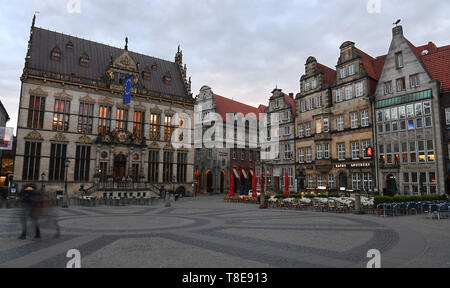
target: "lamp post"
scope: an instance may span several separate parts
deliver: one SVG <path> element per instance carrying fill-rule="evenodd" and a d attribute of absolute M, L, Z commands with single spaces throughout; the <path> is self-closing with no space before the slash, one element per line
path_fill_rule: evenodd
<path fill-rule="evenodd" d="M 62 208 L 68 208 L 68 197 L 67 184 L 67 180 L 68 168 L 70 164 L 70 162 L 67 158 L 65 161 L 65 185 L 63 199 L 63 204 Z"/>

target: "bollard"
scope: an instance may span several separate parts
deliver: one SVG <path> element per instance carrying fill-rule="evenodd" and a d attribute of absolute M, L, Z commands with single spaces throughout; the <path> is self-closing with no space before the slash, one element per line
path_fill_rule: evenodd
<path fill-rule="evenodd" d="M 355 195 L 355 209 L 354 213 L 357 214 L 363 214 L 363 211 L 361 209 L 361 197 L 360 193 L 357 192 Z"/>

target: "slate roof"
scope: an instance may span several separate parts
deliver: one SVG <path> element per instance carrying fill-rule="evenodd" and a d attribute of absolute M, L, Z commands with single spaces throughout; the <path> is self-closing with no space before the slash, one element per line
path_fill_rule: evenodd
<path fill-rule="evenodd" d="M 36 27 L 33 27 L 33 33 L 30 51 L 29 52 L 30 58 L 28 64 L 28 68 L 69 75 L 73 74 L 78 77 L 94 80 L 101 80 L 105 75 L 107 70 L 110 65 L 111 57 L 117 57 L 123 53 L 124 49 L 114 47 L 68 35 Z M 164 60 L 130 51 L 129 54 L 139 66 L 139 84 L 149 90 L 182 97 L 188 97 L 182 76 L 177 63 Z M 150 68 L 153 64 L 157 64 L 157 71 L 152 71 L 150 80 L 143 79 L 142 72 L 146 67 Z M 51 60 L 51 52 L 54 47 L 58 47 L 62 53 L 61 61 Z M 89 67 L 83 67 L 79 64 L 80 56 L 85 53 L 89 56 Z M 163 77 L 168 71 L 171 75 L 172 81 L 169 86 L 163 82 Z M 70 42 L 73 44 L 73 49 L 67 49 L 66 45 Z"/>
<path fill-rule="evenodd" d="M 10 119 L 9 115 L 8 114 L 6 109 L 2 103 L 0 99 L 0 109 L 3 110 L 6 116 L 6 120 L 9 121 Z"/>

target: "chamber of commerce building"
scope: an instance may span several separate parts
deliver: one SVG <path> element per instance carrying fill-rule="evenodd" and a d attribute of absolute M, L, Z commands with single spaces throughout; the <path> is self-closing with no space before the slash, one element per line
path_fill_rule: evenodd
<path fill-rule="evenodd" d="M 150 187 L 165 186 L 166 190 L 178 189 L 192 193 L 194 150 L 187 145 L 173 145 L 172 137 L 188 144 L 190 137 L 184 137 L 183 133 L 175 135 L 176 131 L 190 129 L 189 122 L 193 122 L 194 99 L 191 93 L 191 81 L 186 79 L 186 65 L 183 66 L 183 52 L 178 48 L 174 62 L 163 60 L 129 51 L 127 38 L 124 49 L 114 47 L 35 27 L 33 21 L 22 78 L 17 133 L 17 142 L 14 172 L 14 178 L 21 188 L 25 183 L 44 181 L 48 191 L 62 191 L 67 180 L 69 195 L 75 195 L 82 185 L 88 189 L 101 191 L 100 187 L 124 187 L 132 188 L 128 194 L 117 195 L 123 189 L 111 190 L 99 196 L 145 197 Z M 131 103 L 124 105 L 124 80 L 133 76 Z"/>

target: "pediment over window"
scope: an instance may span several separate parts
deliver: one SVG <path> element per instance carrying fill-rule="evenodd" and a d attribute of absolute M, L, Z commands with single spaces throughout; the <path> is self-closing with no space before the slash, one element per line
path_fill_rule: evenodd
<path fill-rule="evenodd" d="M 78 101 L 87 103 L 91 104 L 95 104 L 95 100 L 93 98 L 92 99 L 88 93 L 87 95 L 79 99 L 81 100 Z"/>
<path fill-rule="evenodd" d="M 51 140 L 50 138 L 50 141 L 55 142 L 69 142 L 69 141 L 65 135 L 61 133 L 56 134 Z"/>
<path fill-rule="evenodd" d="M 167 143 L 164 147 L 164 150 L 169 150 L 174 151 L 175 149 L 171 143 Z"/>
<path fill-rule="evenodd" d="M 151 149 L 160 149 L 160 147 L 158 143 L 156 142 L 154 142 L 150 144 L 149 147 Z"/>
<path fill-rule="evenodd" d="M 160 109 L 156 106 L 154 108 L 153 106 L 150 110 L 151 113 L 156 114 L 162 114 L 162 110 Z"/>
<path fill-rule="evenodd" d="M 44 91 L 41 87 L 37 87 L 36 89 L 32 90 L 29 91 L 30 96 L 31 95 L 43 97 L 47 97 L 48 96 L 48 92 Z"/>
<path fill-rule="evenodd" d="M 139 104 L 134 106 L 135 111 L 145 111 L 146 109 L 147 108 L 143 105 L 141 104 L 143 103 L 139 103 Z"/>
<path fill-rule="evenodd" d="M 98 100 L 98 104 L 101 105 L 110 106 L 114 106 L 114 102 L 112 98 L 110 97 L 104 96 L 106 97 L 102 97 L 104 98 Z"/>
<path fill-rule="evenodd" d="M 77 143 L 86 144 L 92 144 L 92 141 L 88 136 L 84 135 L 85 136 L 81 136 L 77 141 Z"/>
<path fill-rule="evenodd" d="M 44 140 L 40 133 L 36 131 L 35 132 L 34 130 L 27 134 L 27 137 L 26 135 L 25 139 L 32 140 Z"/>
<path fill-rule="evenodd" d="M 60 93 L 55 94 L 55 98 L 66 100 L 70 100 L 69 101 L 73 99 L 73 96 L 72 96 L 68 94 L 67 94 L 65 90 L 64 90 Z"/>

